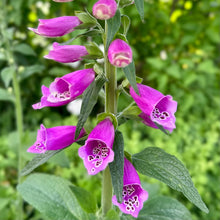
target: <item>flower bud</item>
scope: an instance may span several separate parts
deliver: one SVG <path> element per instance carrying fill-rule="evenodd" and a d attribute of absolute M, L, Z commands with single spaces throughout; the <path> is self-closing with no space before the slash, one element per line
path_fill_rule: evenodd
<path fill-rule="evenodd" d="M 117 67 L 125 67 L 131 63 L 132 61 L 132 51 L 129 45 L 124 41 L 120 39 L 115 39 L 110 45 L 108 51 L 108 58 L 111 64 Z"/>
<path fill-rule="evenodd" d="M 63 17 L 58 17 L 50 19 L 39 19 L 39 24 L 37 28 L 27 28 L 30 30 L 34 32 L 39 35 L 46 37 L 59 37 L 74 31 L 74 28 L 82 23 L 76 16 L 61 16 Z"/>
<path fill-rule="evenodd" d="M 94 4 L 93 9 L 93 15 L 98 19 L 102 20 L 106 20 L 111 18 L 115 15 L 117 8 L 117 2 L 116 4 L 115 0 L 100 0 Z"/>
<path fill-rule="evenodd" d="M 82 57 L 89 54 L 88 53 L 85 46 L 75 45 L 60 45 L 59 43 L 55 42 L 53 44 L 53 48 L 49 53 L 49 54 L 44 56 L 44 58 L 50 59 L 54 60 L 58 62 L 65 63 L 75 62 L 81 60 L 81 56 Z"/>

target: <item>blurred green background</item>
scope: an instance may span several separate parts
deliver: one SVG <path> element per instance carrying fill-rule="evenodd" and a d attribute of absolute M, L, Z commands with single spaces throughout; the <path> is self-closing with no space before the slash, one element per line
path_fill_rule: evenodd
<path fill-rule="evenodd" d="M 220 1 L 205 0 L 201 1 L 197 0 L 145 0 L 145 19 L 142 23 L 134 4 L 121 10 L 131 18 L 131 24 L 127 37 L 133 51 L 137 75 L 144 79 L 144 83 L 166 94 L 171 94 L 178 103 L 178 110 L 176 114 L 176 128 L 171 135 L 167 136 L 160 131 L 147 127 L 142 124 L 130 121 L 120 127 L 125 139 L 125 150 L 131 153 L 136 153 L 149 146 L 157 146 L 174 155 L 185 164 L 189 171 L 195 185 L 210 211 L 208 215 L 202 212 L 188 201 L 179 193 L 172 190 L 155 180 L 141 176 L 142 181 L 148 183 L 150 188 L 158 193 L 176 198 L 186 206 L 191 212 L 194 220 L 220 220 L 220 170 L 220 151 L 219 138 L 220 126 L 219 119 L 220 93 Z M 84 61 L 73 66 L 61 64 L 42 58 L 48 51 L 54 41 L 62 43 L 84 31 L 78 30 L 61 38 L 49 39 L 38 36 L 27 30 L 27 27 L 37 27 L 39 18 L 50 18 L 58 16 L 73 15 L 74 11 L 86 8 L 90 12 L 95 1 L 84 0 L 61 4 L 46 0 L 42 1 L 32 0 L 8 0 L 5 7 L 0 3 L 1 28 L 0 49 L 0 177 L 0 220 L 14 220 L 16 215 L 17 195 L 16 189 L 17 179 L 18 135 L 16 131 L 15 114 L 15 109 L 13 101 L 13 89 L 11 80 L 13 73 L 10 63 L 5 54 L 10 50 L 13 56 L 20 84 L 24 127 L 24 136 L 22 146 L 23 165 L 34 156 L 25 152 L 27 148 L 34 142 L 37 130 L 42 122 L 47 127 L 72 124 L 76 126 L 77 116 L 71 114 L 65 106 L 57 108 L 46 108 L 36 111 L 32 109 L 31 105 L 39 101 L 41 96 L 41 84 L 48 85 L 57 77 L 81 68 L 88 61 Z M 36 171 L 54 174 L 69 179 L 75 184 L 95 193 L 100 204 L 101 184 L 101 175 L 88 176 L 81 159 L 77 155 L 78 145 L 74 145 L 56 156 L 47 163 L 39 167 Z M 23 219 L 46 219 L 29 205 L 25 203 L 24 208 L 25 214 Z M 95 114 L 104 110 L 100 99 L 87 123 L 87 128 L 91 128 L 96 124 Z M 119 111 L 127 106 L 130 100 L 126 97 L 120 96 Z M 92 39 L 82 38 L 77 38 L 72 44 L 83 44 Z M 92 40 L 100 44 L 102 39 L 96 35 Z M 119 81 L 123 76 L 119 70 L 118 75 Z M 7 37 L 8 47 L 3 35 Z"/>

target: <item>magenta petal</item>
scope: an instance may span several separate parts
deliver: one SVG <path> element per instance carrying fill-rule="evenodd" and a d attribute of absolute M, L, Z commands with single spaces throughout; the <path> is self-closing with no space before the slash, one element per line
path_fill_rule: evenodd
<path fill-rule="evenodd" d="M 42 124 L 39 131 L 38 129 L 37 139 L 36 142 L 26 151 L 33 153 L 44 153 L 49 150 L 59 150 L 68 146 L 75 142 L 79 139 L 85 135 L 85 131 L 86 130 L 82 129 L 78 138 L 74 140 L 75 134 L 76 126 L 60 126 L 49 128 L 45 128 Z"/>
<path fill-rule="evenodd" d="M 108 163 L 112 162 L 114 158 L 114 153 L 112 150 L 112 148 L 114 140 L 114 127 L 110 119 L 107 118 L 99 123 L 92 131 L 89 135 L 84 146 L 80 147 L 78 151 L 80 157 L 84 160 L 84 164 L 87 170 L 89 175 L 94 175 L 103 170 L 107 167 Z"/>
<path fill-rule="evenodd" d="M 39 19 L 39 24 L 37 28 L 29 28 L 29 30 L 34 31 L 36 34 L 47 37 L 57 37 L 62 36 L 71 32 L 75 29 L 74 28 L 82 23 L 76 16 L 61 16 L 63 17 L 58 17 L 50 19 Z"/>
<path fill-rule="evenodd" d="M 88 53 L 85 46 L 75 45 L 59 45 L 57 42 L 53 43 L 53 50 L 50 51 L 49 54 L 44 56 L 44 58 L 50 59 L 54 60 L 58 62 L 65 63 L 75 62 L 81 60 L 83 56 L 88 55 Z"/>
<path fill-rule="evenodd" d="M 132 97 L 138 106 L 142 111 L 142 112 L 139 116 L 143 119 L 143 123 L 151 127 L 156 128 L 158 127 L 153 123 L 155 122 L 162 126 L 163 126 L 163 128 L 172 132 L 175 127 L 175 119 L 176 121 L 174 114 L 176 112 L 177 108 L 177 102 L 172 99 L 172 96 L 168 95 L 166 96 L 161 93 L 158 91 L 148 86 L 140 84 L 137 84 L 139 92 L 140 95 L 136 94 L 133 88 L 131 86 L 130 89 L 130 93 Z"/>
<path fill-rule="evenodd" d="M 124 41 L 120 39 L 115 39 L 110 45 L 108 51 L 108 56 L 109 62 L 113 65 L 117 67 L 125 67 L 131 63 L 132 61 L 132 51 L 129 45 Z"/>
<path fill-rule="evenodd" d="M 111 18 L 115 15 L 117 8 L 117 2 L 116 4 L 115 0 L 100 0 L 96 2 L 93 7 L 93 13 L 94 17 L 96 17 L 98 19 L 102 20 L 106 20 Z"/>
<path fill-rule="evenodd" d="M 42 91 L 43 95 L 40 102 L 33 105 L 32 107 L 35 109 L 40 109 L 47 106 L 54 107 L 64 105 L 74 100 L 75 99 L 84 92 L 86 88 L 90 85 L 95 78 L 95 73 L 93 69 L 86 69 L 82 70 L 79 70 L 68 74 L 60 78 L 57 78 L 51 83 L 49 88 L 42 86 Z"/>
<path fill-rule="evenodd" d="M 118 206 L 121 211 L 127 214 L 129 214 L 136 218 L 137 218 L 139 213 L 143 206 L 144 200 L 145 202 L 148 198 L 148 192 L 143 189 L 140 184 L 140 180 L 138 175 L 135 169 L 131 163 L 125 157 L 124 164 L 124 182 L 123 191 L 122 196 L 123 194 L 123 199 L 122 203 L 118 203 L 115 195 L 113 196 L 112 201 L 114 205 Z"/>

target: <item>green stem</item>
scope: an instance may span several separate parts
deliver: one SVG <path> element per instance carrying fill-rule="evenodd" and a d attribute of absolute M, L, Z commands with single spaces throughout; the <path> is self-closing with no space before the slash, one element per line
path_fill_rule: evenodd
<path fill-rule="evenodd" d="M 1 9 L 1 20 L 0 18 L 1 26 L 1 30 L 3 43 L 5 44 L 5 52 L 9 66 L 13 68 L 14 72 L 13 73 L 12 81 L 15 98 L 14 104 L 15 106 L 16 126 L 19 138 L 18 139 L 18 178 L 17 180 L 18 184 L 21 183 L 21 178 L 19 175 L 22 168 L 22 154 L 21 156 L 22 150 L 23 130 L 23 119 L 22 108 L 20 90 L 19 83 L 17 75 L 17 67 L 14 61 L 13 52 L 11 46 L 10 41 L 7 36 L 6 30 L 7 26 L 7 22 L 6 9 L 7 11 L 6 5 L 6 1 L 4 0 Z M 23 218 L 23 202 L 22 198 L 19 194 L 17 197 L 17 212 L 16 219 L 18 220 L 22 220 Z"/>
<path fill-rule="evenodd" d="M 104 60 L 106 79 L 107 77 L 108 81 L 105 86 L 106 97 L 105 102 L 105 112 L 116 114 L 117 112 L 117 99 L 116 88 L 117 84 L 116 73 L 116 68 L 109 63 L 107 56 L 107 48 L 108 50 L 106 43 L 108 29 L 107 22 L 105 22 L 105 33 L 103 41 L 104 41 L 104 50 L 105 48 Z M 110 171 L 109 167 L 107 167 L 103 172 L 102 194 L 102 212 L 103 218 L 107 213 L 112 207 L 112 183 Z"/>

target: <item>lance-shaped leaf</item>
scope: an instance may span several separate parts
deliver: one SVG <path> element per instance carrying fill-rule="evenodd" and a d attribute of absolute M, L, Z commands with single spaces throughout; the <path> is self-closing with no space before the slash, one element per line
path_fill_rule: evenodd
<path fill-rule="evenodd" d="M 123 68 L 123 70 L 125 74 L 125 75 L 132 87 L 138 95 L 139 93 L 136 82 L 136 72 L 134 62 L 133 60 L 129 65 Z"/>
<path fill-rule="evenodd" d="M 120 131 L 116 131 L 115 133 L 115 137 L 113 147 L 114 154 L 115 154 L 113 162 L 109 164 L 111 174 L 112 182 L 114 190 L 114 195 L 116 195 L 117 200 L 120 204 L 122 201 L 123 182 L 124 164 L 124 142 L 122 133 Z"/>
<path fill-rule="evenodd" d="M 163 196 L 157 196 L 145 203 L 143 208 L 140 212 L 138 218 L 138 220 L 160 220 L 164 219 L 169 220 L 191 220 L 191 216 L 190 213 L 186 207 L 176 200 L 175 199 Z"/>
<path fill-rule="evenodd" d="M 79 187 L 78 187 L 71 185 L 70 188 L 72 192 L 73 192 L 76 197 L 78 202 L 80 205 L 86 212 L 91 213 L 95 213 L 96 211 L 96 200 L 93 194 L 92 193 L 85 190 Z"/>
<path fill-rule="evenodd" d="M 77 138 L 80 133 L 80 132 L 83 127 L 83 126 L 91 112 L 93 108 L 97 101 L 99 92 L 107 80 L 104 74 L 99 74 L 95 81 L 93 81 L 83 94 L 82 103 L 81 109 L 78 122 L 77 125 L 75 134 L 75 138 Z"/>
<path fill-rule="evenodd" d="M 17 188 L 19 192 L 26 201 L 32 205 L 42 213 L 51 219 L 56 220 L 69 220 L 88 219 L 87 214 L 83 211 L 78 202 L 76 197 L 70 188 L 71 184 L 66 180 L 52 175 L 42 174 L 33 174 L 28 176 L 26 180 L 21 184 L 19 184 Z"/>
<path fill-rule="evenodd" d="M 192 181 L 188 171 L 184 165 L 174 156 L 167 153 L 163 150 L 159 148 L 155 147 L 148 147 L 141 152 L 133 155 L 132 160 L 133 164 L 138 171 L 143 174 L 157 179 L 165 183 L 173 189 L 182 192 L 186 198 L 194 204 L 204 212 L 208 213 L 209 211 L 205 204 L 202 200 L 199 194 Z"/>
<path fill-rule="evenodd" d="M 1 88 L 0 89 L 0 101 L 9 101 L 14 102 L 15 101 L 15 97 L 10 93 L 6 90 Z"/>
<path fill-rule="evenodd" d="M 24 176 L 30 173 L 39 166 L 43 164 L 48 161 L 51 157 L 58 153 L 62 151 L 63 149 L 61 150 L 47 151 L 43 154 L 38 154 L 29 162 L 28 163 L 22 170 L 20 174 L 20 176 Z"/>
<path fill-rule="evenodd" d="M 107 21 L 108 28 L 107 37 L 106 50 L 107 50 L 109 46 L 115 35 L 119 29 L 121 24 L 121 17 L 120 12 L 121 11 L 117 10 L 115 16 L 112 18 L 108 20 Z"/>
<path fill-rule="evenodd" d="M 140 16 L 142 21 L 144 20 L 144 0 L 134 0 L 135 4 Z"/>

